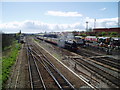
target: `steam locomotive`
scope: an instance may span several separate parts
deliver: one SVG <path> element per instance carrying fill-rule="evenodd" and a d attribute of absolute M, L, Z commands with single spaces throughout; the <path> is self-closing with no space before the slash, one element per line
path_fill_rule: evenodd
<path fill-rule="evenodd" d="M 39 39 L 52 44 L 60 47 L 63 48 L 73 51 L 76 51 L 78 49 L 78 45 L 79 45 L 77 41 L 74 39 L 70 39 L 62 38 L 59 36 L 55 34 L 44 34 L 46 35 L 41 35 L 37 36 L 37 39 Z"/>
<path fill-rule="evenodd" d="M 79 48 L 76 47 L 78 47 L 77 43 L 73 40 L 66 40 L 65 42 L 65 46 L 63 46 L 67 49 L 72 50 L 70 51 L 75 51 Z"/>

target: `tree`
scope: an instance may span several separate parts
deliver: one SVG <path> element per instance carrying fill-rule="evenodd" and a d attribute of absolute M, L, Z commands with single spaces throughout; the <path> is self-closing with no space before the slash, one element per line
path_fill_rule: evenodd
<path fill-rule="evenodd" d="M 112 32 L 111 31 L 110 36 L 114 36 L 118 35 L 118 32 Z"/>
<path fill-rule="evenodd" d="M 106 32 L 102 32 L 101 35 L 104 36 L 108 34 Z"/>
<path fill-rule="evenodd" d="M 74 36 L 77 36 L 79 32 L 78 31 L 74 31 L 72 32 Z"/>
<path fill-rule="evenodd" d="M 4 51 L 4 48 L 10 46 L 13 42 L 15 39 L 14 35 L 15 36 L 14 34 L 2 34 L 2 48 Z"/>
<path fill-rule="evenodd" d="M 84 37 L 88 36 L 84 33 L 82 34 L 80 35 Z"/>

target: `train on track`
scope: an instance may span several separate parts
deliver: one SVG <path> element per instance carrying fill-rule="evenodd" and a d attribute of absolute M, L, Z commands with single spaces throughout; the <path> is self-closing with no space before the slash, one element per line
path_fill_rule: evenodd
<path fill-rule="evenodd" d="M 38 40 L 39 39 L 49 43 L 56 45 L 60 47 L 68 49 L 72 51 L 77 51 L 78 50 L 78 46 L 85 46 L 85 40 L 79 37 L 73 37 L 75 38 L 72 37 L 71 39 L 71 36 L 61 36 L 54 34 L 43 34 L 45 35 L 40 35 L 36 36 Z"/>
<path fill-rule="evenodd" d="M 92 36 L 89 36 L 85 37 L 86 42 L 90 44 L 91 43 L 93 45 L 101 47 L 109 48 L 116 49 L 120 49 L 120 38 L 118 37 L 100 37 Z"/>
<path fill-rule="evenodd" d="M 84 37 L 80 36 L 71 36 L 63 35 L 63 36 L 56 34 L 41 34 L 43 35 L 39 35 L 35 36 L 38 38 L 36 39 L 40 39 L 49 43 L 60 46 L 60 47 L 70 49 L 68 50 L 77 51 L 78 49 L 78 47 L 85 47 L 90 46 L 94 48 L 95 47 L 97 47 L 99 49 L 103 48 L 102 50 L 108 53 L 111 53 L 113 49 L 114 50 L 120 50 L 120 38 L 114 37 L 110 38 L 112 37 L 104 37 L 88 36 Z"/>

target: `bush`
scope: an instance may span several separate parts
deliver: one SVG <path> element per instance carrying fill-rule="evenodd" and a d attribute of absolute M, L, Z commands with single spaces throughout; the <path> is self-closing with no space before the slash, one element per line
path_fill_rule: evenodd
<path fill-rule="evenodd" d="M 103 35 L 101 36 L 104 36 L 108 34 L 105 32 L 100 33 Z"/>
<path fill-rule="evenodd" d="M 112 32 L 111 31 L 110 36 L 117 36 L 119 34 L 116 32 Z"/>
<path fill-rule="evenodd" d="M 20 50 L 20 46 L 22 46 L 16 42 L 13 42 L 15 43 L 11 46 L 10 50 L 11 49 L 9 53 L 10 53 L 9 56 L 4 57 L 2 60 L 2 83 L 3 85 L 8 78 L 10 73 L 11 66 L 15 63 L 16 59 L 17 55 L 18 57 L 18 51 Z"/>

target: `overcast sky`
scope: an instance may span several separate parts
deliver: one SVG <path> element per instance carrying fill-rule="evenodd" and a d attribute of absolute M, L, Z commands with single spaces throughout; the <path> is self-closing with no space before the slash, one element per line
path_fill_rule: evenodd
<path fill-rule="evenodd" d="M 59 31 L 74 30 L 78 30 L 80 31 L 85 30 L 86 26 L 86 21 L 88 21 L 89 27 L 89 28 L 93 28 L 94 26 L 94 21 L 96 18 L 96 28 L 102 28 L 106 27 L 108 28 L 113 27 L 117 27 L 118 19 L 118 2 L 43 2 L 2 2 L 2 21 L 0 24 L 0 29 L 4 32 L 11 33 L 15 33 L 20 31 L 18 30 L 22 30 L 22 32 L 27 33 L 33 33 L 44 32 Z"/>

